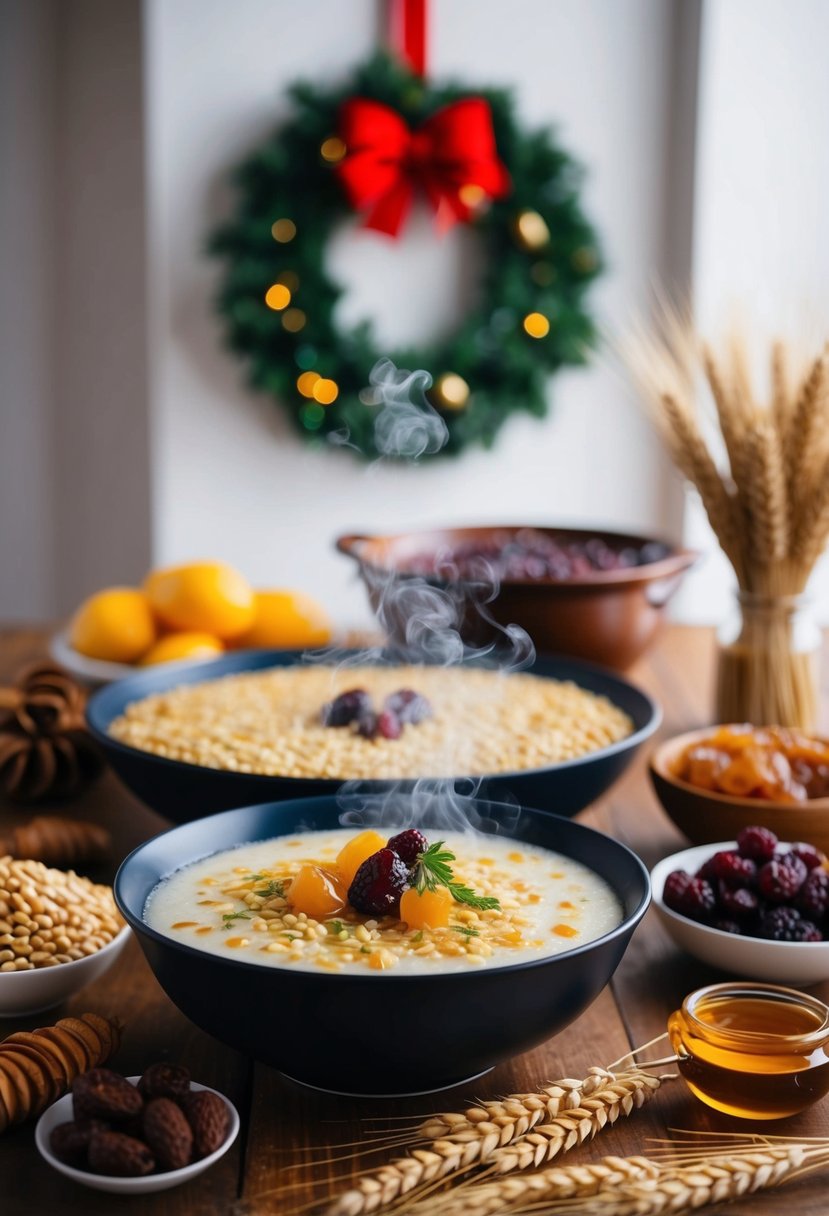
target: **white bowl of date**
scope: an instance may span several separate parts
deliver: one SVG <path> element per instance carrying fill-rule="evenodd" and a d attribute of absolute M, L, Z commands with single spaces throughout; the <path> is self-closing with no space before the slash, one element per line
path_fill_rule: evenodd
<path fill-rule="evenodd" d="M 230 1124 L 228 1134 L 222 1145 L 211 1154 L 180 1169 L 150 1174 L 140 1177 L 119 1177 L 99 1175 L 70 1166 L 56 1157 L 50 1148 L 50 1137 L 56 1126 L 73 1120 L 73 1099 L 71 1094 L 65 1095 L 46 1110 L 36 1125 L 35 1140 L 38 1150 L 45 1161 L 54 1169 L 68 1178 L 91 1189 L 116 1194 L 130 1195 L 147 1194 L 169 1189 L 192 1180 L 208 1169 L 228 1151 L 238 1135 L 240 1122 L 237 1110 L 224 1095 L 203 1085 L 191 1082 L 191 1091 L 209 1091 L 217 1094 L 228 1108 Z M 132 1075 L 126 1079 L 136 1086 L 140 1078 Z"/>
<path fill-rule="evenodd" d="M 690 848 L 670 855 L 655 865 L 651 871 L 653 904 L 666 931 L 679 947 L 700 960 L 729 974 L 765 981 L 797 985 L 813 985 L 829 979 L 829 942 L 787 942 L 734 934 L 691 920 L 666 906 L 663 897 L 665 882 L 669 874 L 676 870 L 684 870 L 693 875 L 715 852 L 732 850 L 737 847 L 735 841 L 725 841 Z"/>
<path fill-rule="evenodd" d="M 241 846 L 299 833 L 339 829 L 342 807 L 335 796 L 250 806 L 185 824 L 146 842 L 125 860 L 115 880 L 115 901 L 135 933 L 160 984 L 185 1015 L 219 1040 L 307 1084 L 338 1092 L 391 1095 L 438 1089 L 464 1081 L 551 1037 L 579 1016 L 608 983 L 650 901 L 647 870 L 630 850 L 599 832 L 542 811 L 469 801 L 468 807 L 490 831 L 500 818 L 511 825 L 502 835 L 583 864 L 606 883 L 618 901 L 619 923 L 596 938 L 559 953 L 502 965 L 500 956 L 479 967 L 454 970 L 329 971 L 268 965 L 241 957 L 237 949 L 214 954 L 152 928 L 145 917 L 148 900 L 161 881 L 190 863 Z M 401 793 L 396 804 L 399 830 L 415 823 L 415 804 Z M 440 835 L 421 822 L 431 841 Z"/>

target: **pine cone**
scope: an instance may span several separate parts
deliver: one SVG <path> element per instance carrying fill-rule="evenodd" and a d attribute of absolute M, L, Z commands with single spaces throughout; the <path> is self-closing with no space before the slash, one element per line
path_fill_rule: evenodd
<path fill-rule="evenodd" d="M 74 869 L 79 865 L 106 860 L 111 847 L 111 835 L 105 828 L 89 822 L 52 816 L 37 816 L 24 825 L 18 826 L 0 835 L 0 855 L 7 854 L 16 858 L 26 858 L 41 861 L 46 865 L 63 869 Z"/>
<path fill-rule="evenodd" d="M 39 663 L 22 670 L 12 687 L 0 688 L 0 787 L 11 798 L 21 801 L 33 801 L 47 797 L 57 798 L 70 796 L 80 791 L 103 768 L 101 754 L 85 728 L 83 713 L 86 698 L 82 689 L 67 673 L 46 663 Z"/>

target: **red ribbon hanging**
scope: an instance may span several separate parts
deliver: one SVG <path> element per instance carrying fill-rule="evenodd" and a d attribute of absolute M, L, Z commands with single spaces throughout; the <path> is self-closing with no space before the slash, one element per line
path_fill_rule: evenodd
<path fill-rule="evenodd" d="M 426 72 L 427 48 L 427 0 L 389 0 L 388 14 L 389 41 L 392 48 L 406 60 L 414 73 L 423 77 Z"/>
<path fill-rule="evenodd" d="M 484 99 L 471 97 L 444 107 L 413 132 L 399 113 L 379 102 L 364 98 L 351 98 L 341 106 L 339 134 L 348 150 L 336 169 L 354 209 L 367 212 L 365 226 L 397 237 L 410 209 L 416 186 L 423 189 L 435 210 L 439 228 L 444 230 L 459 221 L 468 222 L 481 200 L 502 198 L 511 188 L 507 170 L 498 157 L 489 105 Z"/>

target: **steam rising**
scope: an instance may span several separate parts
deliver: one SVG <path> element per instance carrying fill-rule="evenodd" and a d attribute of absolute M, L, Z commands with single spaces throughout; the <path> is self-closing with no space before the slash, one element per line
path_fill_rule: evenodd
<path fill-rule="evenodd" d="M 470 575 L 467 567 L 461 579 L 449 551 L 438 555 L 435 578 L 364 566 L 363 571 L 380 626 L 395 643 L 384 649 L 372 648 L 346 655 L 329 650 L 315 657 L 341 667 L 388 662 L 458 667 L 465 665 L 486 666 L 507 673 L 531 666 L 536 654 L 528 633 L 517 625 L 503 626 L 496 622 L 489 607 L 499 592 L 499 578 L 495 565 L 481 557 Z M 515 807 L 506 812 L 501 802 L 495 819 L 478 797 L 484 790 L 483 778 L 460 776 L 394 782 L 352 781 L 344 784 L 338 794 L 344 824 L 380 826 L 386 828 L 415 825 L 433 832 L 501 828 L 508 831 L 520 811 Z M 428 371 L 400 371 L 388 358 L 376 363 L 363 398 L 368 406 L 376 404 L 375 443 L 383 457 L 412 460 L 438 452 L 448 440 L 448 427 L 424 396 L 432 381 Z M 452 731 L 447 731 L 444 744 L 445 772 L 454 773 Z M 480 646 L 469 646 L 463 639 L 478 636 L 490 639 Z"/>
<path fill-rule="evenodd" d="M 382 359 L 374 367 L 370 375 L 372 400 L 380 405 L 375 422 L 375 445 L 384 457 L 415 460 L 422 456 L 438 453 L 448 441 L 448 430 L 445 422 L 427 400 L 425 393 L 432 383 L 432 378 L 428 372 L 421 370 L 410 372 L 398 369 L 389 359 Z"/>

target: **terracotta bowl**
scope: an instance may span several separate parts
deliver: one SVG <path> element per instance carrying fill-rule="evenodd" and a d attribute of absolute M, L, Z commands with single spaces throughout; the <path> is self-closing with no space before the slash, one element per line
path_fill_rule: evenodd
<path fill-rule="evenodd" d="M 539 651 L 576 657 L 624 671 L 647 649 L 663 622 L 665 606 L 678 587 L 685 571 L 697 560 L 697 552 L 675 547 L 664 558 L 641 566 L 611 571 L 597 571 L 567 580 L 543 579 L 529 581 L 504 579 L 484 611 L 465 606 L 459 610 L 459 626 L 464 642 L 475 647 L 498 641 L 504 635 L 486 618 L 489 614 L 501 627 L 516 623 L 527 631 Z M 338 550 L 356 560 L 374 610 L 382 615 L 382 622 L 393 644 L 404 645 L 411 611 L 401 590 L 410 581 L 459 592 L 457 602 L 470 601 L 464 594 L 465 581 L 409 573 L 400 569 L 415 555 L 454 548 L 470 542 L 486 545 L 500 543 L 526 528 L 525 524 L 432 530 L 387 536 L 345 535 L 336 540 Z M 614 548 L 640 548 L 654 539 L 595 529 L 531 528 L 567 543 L 599 538 Z M 395 595 L 388 594 L 392 579 Z"/>
<path fill-rule="evenodd" d="M 649 759 L 649 774 L 659 800 L 671 820 L 695 845 L 736 838 L 741 829 L 754 824 L 768 827 L 782 840 L 810 842 L 829 854 L 829 797 L 811 799 L 804 803 L 793 804 L 773 802 L 756 798 L 743 798 L 700 789 L 677 777 L 675 771 L 681 754 L 687 746 L 709 736 L 715 726 L 679 735 L 657 746 Z"/>

